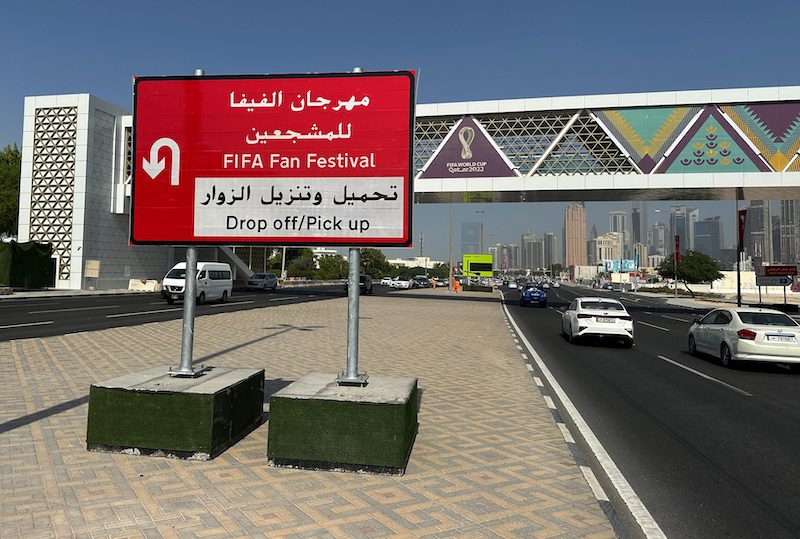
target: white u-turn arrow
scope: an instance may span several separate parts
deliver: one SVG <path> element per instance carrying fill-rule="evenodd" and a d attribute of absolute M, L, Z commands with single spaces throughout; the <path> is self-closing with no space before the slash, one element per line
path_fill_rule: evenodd
<path fill-rule="evenodd" d="M 162 147 L 166 147 L 170 149 L 172 153 L 171 160 L 170 183 L 174 186 L 179 185 L 180 153 L 178 144 L 171 138 L 164 137 L 155 141 L 151 147 L 150 152 L 150 160 L 148 161 L 147 157 L 143 157 L 143 169 L 153 180 L 165 169 L 165 159 L 158 160 L 158 152 Z"/>

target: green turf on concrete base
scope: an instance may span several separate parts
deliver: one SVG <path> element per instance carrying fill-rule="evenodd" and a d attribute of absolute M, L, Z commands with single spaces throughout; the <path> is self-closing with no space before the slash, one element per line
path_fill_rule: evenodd
<path fill-rule="evenodd" d="M 91 386 L 87 427 L 87 447 L 91 450 L 104 450 L 212 459 L 260 424 L 263 409 L 264 387 L 264 370 L 213 368 L 198 378 L 172 378 L 167 375 L 167 367 L 158 367 Z"/>
<path fill-rule="evenodd" d="M 312 373 L 271 396 L 270 405 L 267 455 L 271 465 L 321 469 L 335 469 L 365 471 L 377 473 L 403 473 L 417 433 L 418 399 L 417 379 L 413 378 L 390 377 L 371 375 L 366 388 L 338 386 L 333 373 Z"/>

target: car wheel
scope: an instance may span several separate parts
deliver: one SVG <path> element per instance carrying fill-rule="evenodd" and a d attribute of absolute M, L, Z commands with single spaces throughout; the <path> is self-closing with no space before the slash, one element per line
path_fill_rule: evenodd
<path fill-rule="evenodd" d="M 205 304 L 205 301 L 206 297 L 204 292 L 201 292 L 199 296 L 197 298 L 197 303 L 201 305 Z"/>
<path fill-rule="evenodd" d="M 627 339 L 623 340 L 623 346 L 626 348 L 632 348 L 633 346 L 633 340 L 631 339 Z"/>
<path fill-rule="evenodd" d="M 224 290 L 220 301 L 224 303 L 228 301 L 228 294 L 227 290 Z"/>
<path fill-rule="evenodd" d="M 540 304 L 542 308 L 547 308 L 547 304 L 546 302 L 541 304 Z"/>
<path fill-rule="evenodd" d="M 690 335 L 688 339 L 688 343 L 689 353 L 694 356 L 697 355 L 696 341 L 693 335 Z"/>
<path fill-rule="evenodd" d="M 791 363 L 793 364 L 789 364 L 790 371 L 794 373 L 800 373 L 800 364 L 796 363 Z"/>
<path fill-rule="evenodd" d="M 732 358 L 731 352 L 727 344 L 723 343 L 720 349 L 720 360 L 722 365 L 727 368 L 732 368 L 735 366 L 735 362 Z"/>

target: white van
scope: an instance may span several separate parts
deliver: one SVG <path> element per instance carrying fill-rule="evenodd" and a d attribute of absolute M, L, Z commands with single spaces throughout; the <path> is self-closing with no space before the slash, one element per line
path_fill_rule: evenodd
<path fill-rule="evenodd" d="M 208 262 L 197 262 L 197 283 L 196 298 L 198 304 L 202 304 L 209 300 L 219 299 L 223 302 L 227 301 L 231 294 L 233 284 L 231 268 L 228 263 Z M 162 283 L 162 297 L 171 305 L 177 300 L 182 300 L 185 286 L 186 268 L 186 262 L 182 262 L 175 265 L 165 276 Z"/>

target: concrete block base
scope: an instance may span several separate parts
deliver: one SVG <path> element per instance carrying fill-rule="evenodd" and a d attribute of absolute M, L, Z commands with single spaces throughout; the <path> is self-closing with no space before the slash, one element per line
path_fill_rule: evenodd
<path fill-rule="evenodd" d="M 418 390 L 416 378 L 382 376 L 371 374 L 366 387 L 337 386 L 335 373 L 312 372 L 271 396 L 270 403 L 267 458 L 270 466 L 333 470 L 400 475 L 404 473 L 418 429 Z"/>
<path fill-rule="evenodd" d="M 169 377 L 167 366 L 161 366 L 92 385 L 90 389 L 87 429 L 87 449 L 94 451 L 105 451 L 206 460 L 213 458 L 235 443 L 260 424 L 263 411 L 264 391 L 264 370 L 212 367 L 196 378 Z"/>

